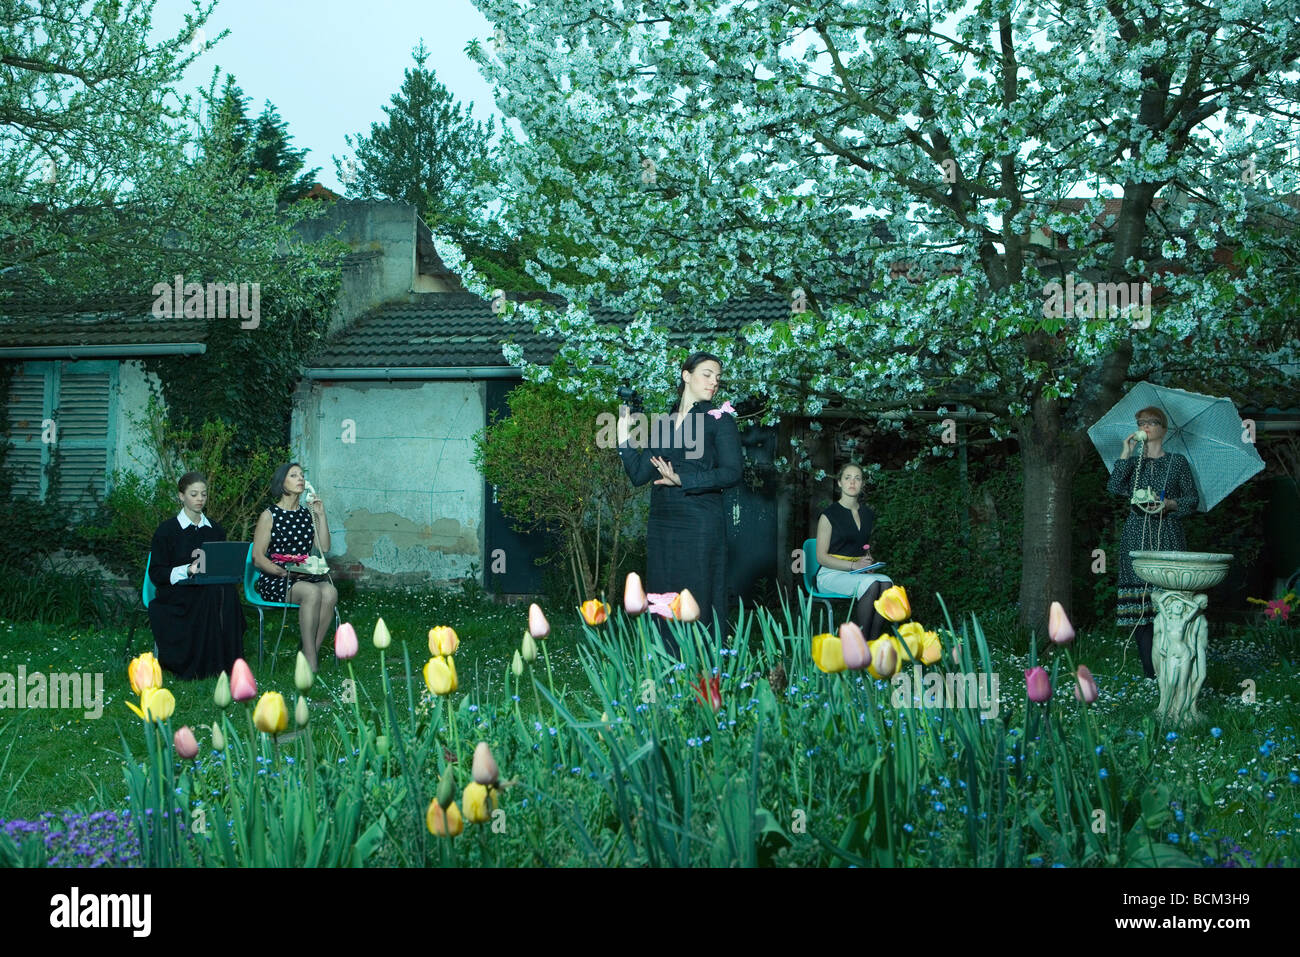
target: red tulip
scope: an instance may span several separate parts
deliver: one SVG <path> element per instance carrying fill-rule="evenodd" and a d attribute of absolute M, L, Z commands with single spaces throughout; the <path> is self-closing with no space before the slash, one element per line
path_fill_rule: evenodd
<path fill-rule="evenodd" d="M 1099 695 L 1098 687 L 1089 669 L 1083 665 L 1079 665 L 1076 674 L 1077 678 L 1074 693 L 1077 700 L 1087 704 L 1095 703 Z"/>
<path fill-rule="evenodd" d="M 1050 608 L 1048 633 L 1052 642 L 1059 645 L 1068 644 L 1075 636 L 1075 632 L 1060 602 L 1053 601 Z"/>
<path fill-rule="evenodd" d="M 838 632 L 841 643 L 841 650 L 846 668 L 853 670 L 860 670 L 867 667 L 871 661 L 871 654 L 864 635 L 861 629 L 856 623 L 846 622 L 839 627 Z"/>
<path fill-rule="evenodd" d="M 251 669 L 245 660 L 240 657 L 232 667 L 230 677 L 230 693 L 234 701 L 249 701 L 257 695 L 257 686 Z"/>
<path fill-rule="evenodd" d="M 645 612 L 648 607 L 648 599 L 640 578 L 636 572 L 628 573 L 625 583 L 625 592 L 624 596 L 625 612 L 630 616 L 635 617 Z"/>
<path fill-rule="evenodd" d="M 698 685 L 692 686 L 701 702 L 710 706 L 714 712 L 718 711 L 723 703 L 720 693 L 720 675 L 713 675 L 711 679 L 706 676 L 702 676 Z"/>
<path fill-rule="evenodd" d="M 1028 696 L 1030 700 L 1039 703 L 1044 703 L 1052 697 L 1052 690 L 1048 673 L 1042 666 L 1025 670 Z"/>
<path fill-rule="evenodd" d="M 188 760 L 195 758 L 198 753 L 198 745 L 195 735 L 189 726 L 183 726 L 174 733 L 174 747 L 179 757 Z"/>
<path fill-rule="evenodd" d="M 336 631 L 334 639 L 336 659 L 344 660 L 355 657 L 359 649 L 358 638 L 353 626 L 345 621 Z"/>

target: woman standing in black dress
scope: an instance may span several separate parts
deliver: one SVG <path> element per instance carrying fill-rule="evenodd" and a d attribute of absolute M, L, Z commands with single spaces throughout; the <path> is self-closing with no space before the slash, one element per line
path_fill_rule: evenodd
<path fill-rule="evenodd" d="M 1181 518 L 1196 511 L 1199 499 L 1190 465 L 1183 455 L 1162 451 L 1168 421 L 1160 408 L 1148 407 L 1135 414 L 1139 431 L 1128 437 L 1109 479 L 1108 492 L 1124 497 L 1129 502 L 1120 546 L 1117 621 L 1122 628 L 1131 628 L 1137 642 L 1143 670 L 1147 678 L 1156 678 L 1152 657 L 1154 613 L 1150 597 L 1152 586 L 1138 577 L 1133 569 L 1130 550 L 1185 551 L 1187 546 Z M 1151 499 L 1149 505 L 1132 501 L 1136 497 Z M 1136 459 L 1130 456 L 1139 444 L 1143 448 Z"/>
<path fill-rule="evenodd" d="M 207 542 L 227 540 L 224 529 L 203 514 L 207 499 L 206 476 L 200 472 L 188 472 L 177 482 L 181 512 L 159 525 L 152 539 L 148 574 L 157 591 L 147 608 L 161 666 L 183 679 L 212 677 L 230 669 L 235 661 L 243 656 L 243 637 L 246 626 L 235 585 L 179 585 L 181 581 L 198 573 L 200 562 L 195 553 Z"/>
<path fill-rule="evenodd" d="M 336 588 L 326 576 L 301 574 L 287 569 L 285 561 L 273 561 L 270 555 L 307 555 L 316 547 L 322 554 L 330 548 L 330 534 L 322 500 L 317 497 L 308 506 L 299 506 L 299 499 L 306 488 L 305 474 L 299 463 L 287 463 L 278 468 L 271 481 L 270 494 L 275 503 L 260 515 L 255 531 L 252 554 L 254 563 L 262 573 L 254 587 L 265 601 L 297 603 L 302 650 L 313 672 L 317 671 L 319 650 L 327 634 L 338 598 Z"/>
<path fill-rule="evenodd" d="M 628 442 L 634 424 L 626 407 L 622 407 L 618 427 L 620 454 L 631 483 L 636 487 L 654 479 L 647 533 L 647 591 L 654 593 L 690 591 L 700 606 L 702 624 L 712 628 L 720 646 L 727 632 L 726 531 L 723 491 L 739 483 L 742 472 L 742 457 L 737 427 L 733 415 L 714 407 L 712 400 L 720 385 L 721 361 L 710 353 L 696 352 L 682 365 L 677 402 L 669 415 L 652 417 L 646 447 L 637 449 Z M 664 641 L 676 655 L 675 642 L 665 630 Z"/>
<path fill-rule="evenodd" d="M 883 633 L 889 623 L 874 609 L 874 602 L 892 582 L 887 575 L 854 571 L 876 563 L 868 550 L 876 514 L 860 500 L 865 474 L 859 465 L 850 462 L 841 469 L 837 482 L 841 494 L 839 500 L 826 508 L 819 517 L 817 534 L 818 590 L 853 596 L 857 599 L 852 618 L 862 630 L 868 642 L 873 641 Z"/>

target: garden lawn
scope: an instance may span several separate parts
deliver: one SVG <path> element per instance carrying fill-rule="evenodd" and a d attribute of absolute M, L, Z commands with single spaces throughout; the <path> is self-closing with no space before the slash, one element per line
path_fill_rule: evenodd
<path fill-rule="evenodd" d="M 122 736 L 138 751 L 140 722 L 124 702 L 138 703 L 126 677 L 128 659 L 153 649 L 153 640 L 143 608 L 138 608 L 130 653 L 123 655 L 131 624 L 103 631 L 0 620 L 0 672 L 16 676 L 21 665 L 28 673 L 103 673 L 103 714 L 97 719 L 85 718 L 82 710 L 0 710 L 0 820 L 36 817 L 43 812 L 78 808 L 100 790 L 107 798 L 123 799 Z M 362 649 L 349 666 L 334 659 L 332 635 L 320 651 L 321 670 L 308 696 L 314 714 L 342 707 L 343 682 L 352 674 L 362 701 L 380 699 L 379 657 L 371 642 L 374 622 L 382 615 L 394 640 L 387 654 L 394 691 L 404 699 L 402 645 L 408 647 L 417 697 L 427 694 L 420 672 L 429 655 L 427 631 L 435 625 L 452 625 L 462 641 L 456 660 L 461 690 L 474 701 L 502 696 L 505 673 L 527 623 L 527 605 L 503 605 L 457 591 L 421 590 L 359 591 L 342 604 L 343 620 L 354 623 Z M 266 612 L 265 663 L 258 668 L 256 612 L 246 606 L 245 657 L 255 673 L 259 691 L 279 690 L 292 710 L 297 695 L 292 677 L 299 643 L 295 613 L 290 611 L 273 673 L 271 655 L 284 612 Z M 582 633 L 577 610 L 546 608 L 554 632 L 547 645 L 557 688 L 579 693 L 588 686 L 573 650 Z M 190 726 L 206 747 L 205 730 L 221 713 L 213 701 L 214 680 L 181 681 L 164 671 L 164 684 L 177 698 L 172 727 Z"/>

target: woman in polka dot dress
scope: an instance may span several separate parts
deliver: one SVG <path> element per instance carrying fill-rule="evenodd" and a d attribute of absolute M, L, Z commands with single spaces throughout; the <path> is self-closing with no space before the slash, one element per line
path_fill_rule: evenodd
<path fill-rule="evenodd" d="M 337 590 L 325 576 L 304 574 L 286 569 L 284 560 L 272 561 L 270 555 L 307 555 L 316 547 L 323 553 L 330 548 L 330 537 L 323 503 L 318 497 L 308 506 L 299 506 L 299 499 L 306 486 L 303 468 L 297 463 L 286 463 L 277 469 L 270 486 L 271 498 L 277 502 L 260 515 L 255 531 L 252 551 L 254 564 L 262 573 L 254 587 L 264 601 L 291 602 L 299 605 L 299 624 L 303 652 L 314 673 L 317 668 L 319 650 L 325 639 L 337 602 Z"/>

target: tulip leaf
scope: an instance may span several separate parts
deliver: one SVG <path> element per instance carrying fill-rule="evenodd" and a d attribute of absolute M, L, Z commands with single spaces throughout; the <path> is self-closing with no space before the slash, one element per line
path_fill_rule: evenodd
<path fill-rule="evenodd" d="M 1144 791 L 1141 796 L 1142 819 L 1144 824 L 1150 828 L 1159 828 L 1168 819 L 1173 816 L 1170 807 L 1171 793 L 1169 788 L 1165 785 L 1157 785 Z"/>
<path fill-rule="evenodd" d="M 1127 836 L 1125 843 L 1126 860 L 1124 866 L 1139 867 L 1196 867 L 1196 863 L 1185 853 L 1173 846 L 1155 842 L 1140 824 L 1134 826 Z"/>

